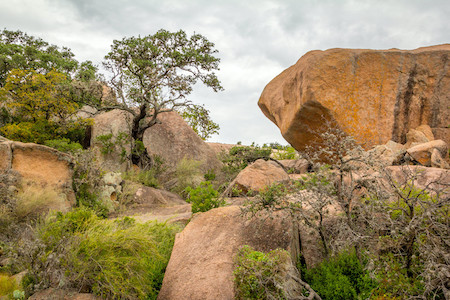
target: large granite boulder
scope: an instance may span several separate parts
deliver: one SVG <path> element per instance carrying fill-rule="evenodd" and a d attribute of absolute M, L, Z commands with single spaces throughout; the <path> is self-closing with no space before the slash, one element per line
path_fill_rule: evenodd
<path fill-rule="evenodd" d="M 24 143 L 11 141 L 0 142 L 0 173 L 17 175 L 20 181 L 29 185 L 34 185 L 38 187 L 52 189 L 58 192 L 65 200 L 64 208 L 75 204 L 75 196 L 72 187 L 73 164 L 71 156 L 46 146 L 32 143 Z M 59 206 L 54 209 L 60 208 Z"/>
<path fill-rule="evenodd" d="M 274 219 L 249 219 L 241 214 L 241 209 L 237 206 L 230 206 L 214 209 L 194 216 L 192 220 L 181 233 L 177 234 L 173 251 L 164 278 L 162 286 L 158 299 L 162 300 L 169 299 L 203 299 L 226 300 L 235 298 L 233 279 L 233 259 L 239 248 L 244 245 L 249 245 L 259 251 L 267 251 L 279 248 L 286 249 L 291 252 L 291 257 L 296 258 L 299 253 L 298 226 L 285 214 L 274 215 Z"/>
<path fill-rule="evenodd" d="M 257 192 L 274 183 L 281 182 L 289 180 L 289 176 L 285 170 L 281 166 L 276 163 L 272 161 L 266 161 L 262 159 L 258 159 L 253 163 L 242 170 L 232 182 L 230 185 L 230 187 L 240 190 L 241 193 L 245 194 Z"/>
<path fill-rule="evenodd" d="M 151 127 L 145 131 L 143 141 L 149 155 L 156 155 L 163 159 L 165 166 L 173 170 L 183 158 L 203 161 L 202 168 L 206 171 L 210 169 L 220 170 L 221 164 L 212 148 L 199 137 L 177 112 L 166 112 L 158 115 L 159 123 Z"/>
<path fill-rule="evenodd" d="M 450 130 L 448 121 L 450 117 L 450 70 L 447 66 L 450 52 L 450 44 L 420 48 L 413 50 L 398 50 L 332 49 L 324 51 L 311 51 L 306 54 L 295 64 L 273 79 L 265 88 L 259 100 L 258 105 L 266 116 L 279 127 L 284 138 L 295 148 L 300 151 L 310 144 L 321 143 L 317 137 L 319 133 L 326 129 L 325 123 L 340 127 L 368 148 L 378 144 L 383 144 L 390 140 L 404 144 L 409 130 L 424 124 L 429 125 L 436 139 L 442 139 L 449 144 Z"/>

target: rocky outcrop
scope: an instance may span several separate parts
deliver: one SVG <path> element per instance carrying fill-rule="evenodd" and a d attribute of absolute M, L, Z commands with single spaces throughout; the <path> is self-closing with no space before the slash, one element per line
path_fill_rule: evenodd
<path fill-rule="evenodd" d="M 208 144 L 218 156 L 219 155 L 224 152 L 224 153 L 228 153 L 230 149 L 240 145 L 234 144 L 229 144 L 219 143 L 207 142 L 207 146 Z"/>
<path fill-rule="evenodd" d="M 284 138 L 295 148 L 300 151 L 310 144 L 320 143 L 317 137 L 319 133 L 326 129 L 325 123 L 340 127 L 350 134 L 360 143 L 368 147 L 379 144 L 383 144 L 390 140 L 404 144 L 409 130 L 423 124 L 429 125 L 436 139 L 442 139 L 449 144 L 450 128 L 448 128 L 450 117 L 450 69 L 448 65 L 450 50 L 450 44 L 420 48 L 412 51 L 393 49 L 387 50 L 335 49 L 308 52 L 294 65 L 284 71 L 270 82 L 265 88 L 258 103 L 264 114 L 279 127 Z"/>
<path fill-rule="evenodd" d="M 192 220 L 181 233 L 177 234 L 171 257 L 167 267 L 162 286 L 158 299 L 162 300 L 171 299 L 234 299 L 233 270 L 233 259 L 239 248 L 244 245 L 249 245 L 259 251 L 267 251 L 279 248 L 287 249 L 293 258 L 297 257 L 299 253 L 299 246 L 297 226 L 290 219 L 287 214 L 276 214 L 273 219 L 249 219 L 241 214 L 241 209 L 237 206 L 230 206 L 214 209 L 194 216 Z"/>
<path fill-rule="evenodd" d="M 289 159 L 285 160 L 279 160 L 279 161 L 284 167 L 287 170 L 292 174 L 300 174 L 307 173 L 309 168 L 310 168 L 310 163 L 305 159 Z"/>
<path fill-rule="evenodd" d="M 0 172 L 5 172 L 11 170 L 19 173 L 24 180 L 57 186 L 71 189 L 72 181 L 72 158 L 67 154 L 58 151 L 49 147 L 32 143 L 25 143 L 10 141 L 0 142 Z"/>
<path fill-rule="evenodd" d="M 279 165 L 272 161 L 266 161 L 262 159 L 258 159 L 253 163 L 242 170 L 229 186 L 241 191 L 239 192 L 242 194 L 255 193 L 272 184 L 278 182 L 287 181 L 289 180 L 289 176 L 283 168 Z"/>
<path fill-rule="evenodd" d="M 407 149 L 407 153 L 411 158 L 419 163 L 424 166 L 431 167 L 431 156 L 434 149 L 438 150 L 442 157 L 446 157 L 448 154 L 448 146 L 444 141 L 440 140 L 436 140 L 428 142 L 419 144 Z"/>
<path fill-rule="evenodd" d="M 130 113 L 123 110 L 117 109 L 98 114 L 94 118 L 94 123 L 91 130 L 91 145 L 98 157 L 101 168 L 106 171 L 125 171 L 127 168 L 127 162 L 126 157 L 130 154 L 131 150 L 129 139 L 131 135 L 131 122 L 133 117 Z"/>
<path fill-rule="evenodd" d="M 32 300 L 98 300 L 103 298 L 96 297 L 92 294 L 84 293 L 79 293 L 75 290 L 71 290 L 59 289 L 50 288 L 38 292 L 34 294 L 27 299 Z"/>
<path fill-rule="evenodd" d="M 32 143 L 24 143 L 12 141 L 0 142 L 0 174 L 5 174 L 13 177 L 19 186 L 21 181 L 21 183 L 26 183 L 27 188 L 33 189 L 34 185 L 37 193 L 45 188 L 56 192 L 55 195 L 60 195 L 61 201 L 56 201 L 52 202 L 50 209 L 63 210 L 75 204 L 75 195 L 72 186 L 73 165 L 71 156 L 49 147 Z M 17 188 L 11 186 L 10 188 Z"/>
<path fill-rule="evenodd" d="M 206 144 L 176 112 L 166 112 L 158 115 L 159 123 L 151 127 L 145 131 L 143 141 L 149 155 L 156 155 L 163 159 L 165 166 L 173 170 L 183 158 L 196 160 L 203 162 L 203 167 L 204 171 L 211 169 L 220 170 L 221 164 L 212 148 Z"/>
<path fill-rule="evenodd" d="M 173 223 L 175 222 L 184 224 L 187 224 L 192 215 L 191 209 L 191 205 L 185 201 L 178 195 L 165 190 L 143 186 L 139 186 L 136 190 L 128 206 L 121 214 L 121 216 L 131 216 L 136 219 L 136 221 L 144 223 L 148 221 L 153 221 Z"/>

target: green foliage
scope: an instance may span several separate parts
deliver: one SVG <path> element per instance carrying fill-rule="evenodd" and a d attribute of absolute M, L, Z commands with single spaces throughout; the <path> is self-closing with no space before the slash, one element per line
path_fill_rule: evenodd
<path fill-rule="evenodd" d="M 82 146 L 78 143 L 77 142 L 73 142 L 66 138 L 61 138 L 63 139 L 58 139 L 48 140 L 44 142 L 44 145 L 57 149 L 59 151 L 71 153 L 81 150 L 82 150 Z"/>
<path fill-rule="evenodd" d="M 111 85 L 117 88 L 117 94 L 122 103 L 129 103 L 139 106 L 139 113 L 129 109 L 123 108 L 134 115 L 134 125 L 133 139 L 142 141 L 143 134 L 146 129 L 156 124 L 158 114 L 180 108 L 191 104 L 186 98 L 192 91 L 195 84 L 200 82 L 216 91 L 222 90 L 220 83 L 214 72 L 218 67 L 219 59 L 214 56 L 217 51 L 212 43 L 200 34 L 194 34 L 189 37 L 184 31 L 172 32 L 161 29 L 153 35 L 124 38 L 120 40 L 114 40 L 111 50 L 105 58 L 104 68 L 114 75 Z"/>
<path fill-rule="evenodd" d="M 298 156 L 294 148 L 290 146 L 282 146 L 275 149 L 277 150 L 273 152 L 273 158 L 279 160 L 296 159 L 299 157 Z"/>
<path fill-rule="evenodd" d="M 220 129 L 219 125 L 217 123 L 213 122 L 209 115 L 209 111 L 203 106 L 199 105 L 190 105 L 183 108 L 180 113 L 183 118 L 189 125 L 203 140 L 207 140 L 213 135 L 218 133 Z"/>
<path fill-rule="evenodd" d="M 0 297 L 5 296 L 12 296 L 13 292 L 18 288 L 16 281 L 14 278 L 4 274 L 0 274 Z"/>
<path fill-rule="evenodd" d="M 159 188 L 160 186 L 159 182 L 157 178 L 158 174 L 159 174 L 156 168 L 151 168 L 148 170 L 140 170 L 131 169 L 133 170 L 127 172 L 123 175 L 123 179 L 128 180 L 135 182 L 137 182 L 145 186 L 156 188 Z"/>
<path fill-rule="evenodd" d="M 205 212 L 211 209 L 219 207 L 224 205 L 225 201 L 219 197 L 218 191 L 214 189 L 209 181 L 201 182 L 197 188 L 187 187 L 186 189 L 187 197 L 186 201 L 192 203 L 192 213 L 201 212 Z"/>
<path fill-rule="evenodd" d="M 100 144 L 100 150 L 103 155 L 109 155 L 117 151 L 120 155 L 122 162 L 126 161 L 127 153 L 125 146 L 129 137 L 127 133 L 123 132 L 119 132 L 117 135 L 113 135 L 113 133 L 106 134 L 97 136 L 96 139 Z M 141 146 L 138 142 L 136 145 L 137 147 Z M 135 148 L 135 152 L 136 150 L 138 148 Z"/>
<path fill-rule="evenodd" d="M 265 208 L 271 207 L 278 203 L 281 199 L 283 196 L 287 194 L 287 189 L 285 185 L 280 183 L 275 183 L 269 186 L 268 186 L 261 190 L 257 196 L 260 200 L 262 207 Z"/>
<path fill-rule="evenodd" d="M 204 179 L 207 181 L 211 181 L 215 180 L 216 176 L 214 169 L 209 169 L 204 175 Z"/>
<path fill-rule="evenodd" d="M 66 138 L 79 143 L 83 140 L 86 127 L 91 124 L 91 120 L 76 119 L 72 117 L 80 106 L 72 100 L 68 89 L 69 81 L 66 75 L 54 71 L 50 71 L 44 75 L 32 70 L 28 70 L 12 69 L 5 80 L 4 86 L 0 90 L 0 102 L 5 105 L 4 109 L 8 109 L 8 116 L 4 117 L 3 125 L 0 129 L 0 133 L 9 139 L 27 142 L 43 143 L 47 140 Z"/>
<path fill-rule="evenodd" d="M 107 217 L 109 210 L 102 202 L 100 198 L 100 189 L 102 185 L 102 172 L 96 164 L 96 158 L 92 151 L 88 150 L 84 150 L 74 154 L 74 168 L 72 184 L 76 197 L 77 206 L 85 206 L 94 210 L 100 216 Z"/>
<path fill-rule="evenodd" d="M 46 219 L 37 229 L 37 240 L 35 244 L 36 250 L 25 256 L 25 265 L 29 271 L 25 284 L 29 294 L 37 282 L 41 288 L 49 286 L 49 277 L 61 287 L 70 287 L 78 289 L 88 289 L 96 295 L 110 299 L 155 299 L 161 286 L 165 268 L 170 257 L 175 234 L 180 229 L 175 226 L 152 222 L 144 224 L 137 224 L 134 219 L 128 218 L 113 220 L 103 220 L 98 218 L 93 211 L 86 208 L 79 208 L 65 214 L 59 213 Z"/>
<path fill-rule="evenodd" d="M 243 246 L 238 252 L 235 257 L 235 268 L 233 273 L 236 290 L 236 299 L 286 299 L 285 295 L 282 289 L 283 278 L 282 269 L 282 264 L 291 258 L 286 250 L 278 249 L 265 253 L 259 252 L 248 246 Z"/>
<path fill-rule="evenodd" d="M 249 147 L 247 146 L 236 146 L 231 148 L 228 153 L 224 153 L 221 155 L 221 159 L 224 164 L 223 171 L 231 177 L 234 177 L 242 170 L 247 166 L 258 159 L 268 159 L 272 151 L 270 148 L 264 148 L 256 146 Z"/>
<path fill-rule="evenodd" d="M 64 47 L 60 48 L 54 45 L 51 45 L 41 39 L 30 36 L 20 31 L 11 31 L 4 29 L 0 34 L 0 88 L 4 84 L 9 71 L 13 69 L 33 69 L 40 73 L 46 73 L 55 70 L 62 73 L 69 74 L 75 72 L 78 66 L 78 62 L 74 59 L 74 55 L 69 49 Z"/>
<path fill-rule="evenodd" d="M 203 176 L 201 168 L 204 162 L 191 159 L 183 158 L 178 164 L 175 173 L 176 180 L 177 182 L 175 187 L 173 190 L 178 193 L 185 195 L 185 191 L 187 187 L 195 188 L 197 186 L 203 181 Z"/>
<path fill-rule="evenodd" d="M 68 268 L 66 274 L 68 280 L 79 286 L 86 284 L 91 287 L 94 294 L 111 299 L 123 298 L 128 299 L 155 299 L 161 286 L 165 268 L 169 260 L 177 228 L 169 225 L 154 223 L 136 224 L 133 219 L 127 219 L 112 221 L 106 220 L 92 224 L 83 235 L 77 234 L 72 241 L 68 255 Z"/>
<path fill-rule="evenodd" d="M 302 273 L 302 277 L 324 300 L 329 299 L 336 300 L 340 299 L 344 300 L 357 299 L 366 299 L 371 295 L 371 291 L 376 287 L 375 281 L 370 278 L 368 271 L 366 271 L 354 252 L 342 252 L 337 256 L 323 262 L 314 268 L 308 269 L 304 266 L 300 266 Z"/>

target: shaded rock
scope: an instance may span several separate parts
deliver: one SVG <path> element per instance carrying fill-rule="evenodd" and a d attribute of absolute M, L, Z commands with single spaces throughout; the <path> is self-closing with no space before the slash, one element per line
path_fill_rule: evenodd
<path fill-rule="evenodd" d="M 169 112 L 158 115 L 158 119 L 160 123 L 153 126 L 145 131 L 143 141 L 147 150 L 150 155 L 156 155 L 162 158 L 165 166 L 170 169 L 174 170 L 178 164 L 183 158 L 196 160 L 203 162 L 203 170 L 215 169 L 217 174 L 221 168 L 221 164 L 212 148 L 200 138 L 184 120 L 175 112 Z"/>
<path fill-rule="evenodd" d="M 300 174 L 307 173 L 310 166 L 309 162 L 305 159 L 299 159 L 297 160 L 279 160 L 279 161 L 285 168 L 287 170 L 294 174 Z"/>
<path fill-rule="evenodd" d="M 420 126 L 416 128 L 416 130 L 422 132 L 426 137 L 429 141 L 431 141 L 435 139 L 434 135 L 430 126 L 428 125 L 420 125 Z"/>
<path fill-rule="evenodd" d="M 389 177 L 400 185 L 402 185 L 408 182 L 412 182 L 417 188 L 422 189 L 426 189 L 431 192 L 438 190 L 445 192 L 446 194 L 450 194 L 450 190 L 448 188 L 450 185 L 450 170 L 444 169 L 419 166 L 406 165 L 408 166 L 391 166 L 386 168 L 387 173 Z"/>
<path fill-rule="evenodd" d="M 426 143 L 430 141 L 423 132 L 413 129 L 410 129 L 406 135 L 406 137 L 407 143 L 406 141 L 405 147 L 408 148 L 412 146 L 410 145 L 417 144 Z"/>
<path fill-rule="evenodd" d="M 148 206 L 172 206 L 176 205 L 185 204 L 187 203 L 178 195 L 165 190 L 158 189 L 150 187 L 143 186 L 138 189 L 135 194 L 134 199 L 134 203 L 140 204 Z"/>
<path fill-rule="evenodd" d="M 440 140 L 436 140 L 417 145 L 407 149 L 407 154 L 412 158 L 419 163 L 424 166 L 431 166 L 431 156 L 433 149 L 437 149 L 444 158 L 448 151 L 448 146 L 444 141 Z"/>
<path fill-rule="evenodd" d="M 366 153 L 372 158 L 380 161 L 385 165 L 394 165 L 399 164 L 403 159 L 406 150 L 405 146 L 400 144 L 393 141 L 389 141 L 384 145 L 377 145 Z"/>
<path fill-rule="evenodd" d="M 12 154 L 11 143 L 13 142 L 9 142 L 5 140 L 4 142 L 0 142 L 0 172 L 10 170 L 11 168 L 12 158 Z"/>
<path fill-rule="evenodd" d="M 45 290 L 40 291 L 34 294 L 27 299 L 32 300 L 98 300 L 103 299 L 92 294 L 84 293 L 79 293 L 75 290 L 49 288 Z"/>
<path fill-rule="evenodd" d="M 250 192 L 257 192 L 266 187 L 274 183 L 279 182 L 285 181 L 289 180 L 289 176 L 284 169 L 273 161 L 266 161 L 262 159 L 255 160 L 255 162 L 248 166 L 240 172 L 230 185 L 230 186 L 242 191 L 242 194 L 246 194 Z"/>
<path fill-rule="evenodd" d="M 400 50 L 332 49 L 324 51 L 311 51 L 306 54 L 294 65 L 284 71 L 272 80 L 265 88 L 259 100 L 258 105 L 266 116 L 279 127 L 283 136 L 296 150 L 301 151 L 308 145 L 322 144 L 318 136 L 323 130 L 326 120 L 333 126 L 338 126 L 368 148 L 392 140 L 402 144 L 406 142 L 406 135 L 409 130 L 428 123 L 432 130 L 446 128 L 450 117 L 450 78 L 447 63 L 450 52 L 450 44 L 445 44 L 411 50 Z"/>
<path fill-rule="evenodd" d="M 297 226 L 290 219 L 287 214 L 276 214 L 273 219 L 249 219 L 241 215 L 241 210 L 236 205 L 214 209 L 204 213 L 196 214 L 183 231 L 176 236 L 174 248 L 165 274 L 161 290 L 158 296 L 159 300 L 172 299 L 234 299 L 233 268 L 234 270 L 233 259 L 239 248 L 244 245 L 250 245 L 258 251 L 267 251 L 278 248 L 286 249 L 291 252 L 291 257 L 296 258 L 299 253 L 299 246 Z"/>
<path fill-rule="evenodd" d="M 124 158 L 130 154 L 131 150 L 129 139 L 131 135 L 132 114 L 123 110 L 115 109 L 110 111 L 99 114 L 94 117 L 94 123 L 91 132 L 91 141 L 90 143 L 96 154 L 100 163 L 101 168 L 106 171 L 126 171 L 129 162 Z M 99 136 L 105 136 L 108 135 L 112 135 L 110 139 L 103 143 L 99 140 Z"/>
<path fill-rule="evenodd" d="M 446 162 L 443 158 L 439 150 L 435 149 L 433 149 L 431 155 L 430 161 L 431 163 L 431 167 L 439 168 L 448 169 L 450 168 L 449 163 Z"/>
<path fill-rule="evenodd" d="M 450 128 L 448 127 L 444 128 L 432 128 L 433 134 L 435 138 L 436 139 L 440 139 L 446 142 L 447 145 L 450 145 Z"/>

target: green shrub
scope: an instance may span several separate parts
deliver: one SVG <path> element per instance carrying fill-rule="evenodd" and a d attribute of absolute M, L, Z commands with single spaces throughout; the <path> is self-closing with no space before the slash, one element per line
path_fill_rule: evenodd
<path fill-rule="evenodd" d="M 158 179 L 156 177 L 156 173 L 154 169 L 144 170 L 136 170 L 132 170 L 127 172 L 123 174 L 123 179 L 128 180 L 139 183 L 145 186 L 156 188 L 159 188 L 160 186 Z"/>
<path fill-rule="evenodd" d="M 192 203 L 192 213 L 201 212 L 205 212 L 213 208 L 216 208 L 224 205 L 225 201 L 219 198 L 219 194 L 217 190 L 214 189 L 209 181 L 203 182 L 196 188 L 187 187 L 186 192 L 188 196 L 186 201 Z"/>
<path fill-rule="evenodd" d="M 122 219 L 113 220 L 99 219 L 94 212 L 86 208 L 79 208 L 66 214 L 58 213 L 46 219 L 44 223 L 39 225 L 36 232 L 37 238 L 35 250 L 25 253 L 25 266 L 29 271 L 24 283 L 29 295 L 36 285 L 41 289 L 56 283 L 62 288 L 69 287 L 88 290 L 99 296 L 108 299 L 156 299 L 173 246 L 175 233 L 179 231 L 178 227 L 162 223 L 150 222 L 143 224 L 137 224 L 134 219 L 126 217 Z"/>
<path fill-rule="evenodd" d="M 0 297 L 5 296 L 12 296 L 13 293 L 18 287 L 15 279 L 5 274 L 0 274 Z"/>
<path fill-rule="evenodd" d="M 283 279 L 281 267 L 290 257 L 287 251 L 280 249 L 273 250 L 268 253 L 264 253 L 256 251 L 249 246 L 242 246 L 235 257 L 235 268 L 233 273 L 237 299 L 286 299 L 285 295 L 282 289 Z"/>
<path fill-rule="evenodd" d="M 314 268 L 308 269 L 304 266 L 300 266 L 302 273 L 302 277 L 324 300 L 329 299 L 340 299 L 344 300 L 357 299 L 367 299 L 376 285 L 375 281 L 370 278 L 369 274 L 353 252 L 343 252 L 337 256 L 323 262 Z"/>
<path fill-rule="evenodd" d="M 284 146 L 286 147 L 281 147 L 281 149 L 276 149 L 279 151 L 274 151 L 273 154 L 273 158 L 278 160 L 297 159 L 298 157 L 298 156 L 294 148 L 290 146 Z"/>
<path fill-rule="evenodd" d="M 95 156 L 91 150 L 87 150 L 77 152 L 74 156 L 74 168 L 72 185 L 75 193 L 77 206 L 84 206 L 93 209 L 100 216 L 106 217 L 109 212 L 108 208 L 102 202 L 100 198 L 100 194 L 102 183 L 102 172 L 97 165 Z"/>
<path fill-rule="evenodd" d="M 58 139 L 48 140 L 44 142 L 44 145 L 54 148 L 59 151 L 63 152 L 67 152 L 71 153 L 82 149 L 82 145 L 76 142 L 73 142 L 66 138 L 61 138 L 63 139 Z"/>
<path fill-rule="evenodd" d="M 272 149 L 268 148 L 264 148 L 256 146 L 235 146 L 230 149 L 228 153 L 224 153 L 221 155 L 221 159 L 224 164 L 223 171 L 231 177 L 235 177 L 240 171 L 250 164 L 258 159 L 269 159 Z"/>
<path fill-rule="evenodd" d="M 135 224 L 133 219 L 125 219 L 116 221 L 105 220 L 92 224 L 83 235 L 76 235 L 69 248 L 68 268 L 66 274 L 69 281 L 78 286 L 86 284 L 91 287 L 94 294 L 110 299 L 155 299 L 161 286 L 165 268 L 168 262 L 173 244 L 176 228 L 167 225 L 155 223 Z"/>
<path fill-rule="evenodd" d="M 180 194 L 185 195 L 186 193 L 185 191 L 187 187 L 195 188 L 197 186 L 203 181 L 203 176 L 201 168 L 204 162 L 191 159 L 183 158 L 178 164 L 175 173 L 176 180 L 177 182 L 175 187 L 173 191 Z"/>

